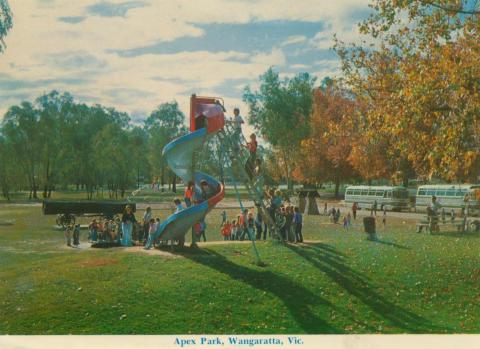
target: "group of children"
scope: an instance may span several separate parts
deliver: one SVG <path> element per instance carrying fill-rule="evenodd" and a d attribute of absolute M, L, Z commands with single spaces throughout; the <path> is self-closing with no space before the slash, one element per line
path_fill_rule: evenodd
<path fill-rule="evenodd" d="M 266 240 L 268 234 L 270 237 L 272 230 L 268 226 L 262 210 L 258 208 L 256 214 L 253 208 L 249 210 L 246 209 L 237 216 L 235 220 L 229 222 L 225 211 L 222 212 L 221 234 L 225 240 L 239 240 L 241 241 L 246 239 L 251 240 Z M 303 217 L 298 208 L 293 206 L 280 204 L 279 210 L 276 216 L 276 224 L 284 241 L 296 242 L 303 242 L 302 228 L 303 226 Z"/>
<path fill-rule="evenodd" d="M 100 219 L 97 223 L 97 219 L 93 219 L 90 223 L 88 227 L 89 234 L 88 237 L 88 241 L 92 243 L 103 242 L 115 242 L 120 241 L 121 235 L 121 224 L 120 219 L 117 218 L 117 220 L 111 219 L 105 219 L 107 220 Z"/>
<path fill-rule="evenodd" d="M 73 247 L 78 247 L 80 243 L 80 226 L 79 224 L 73 225 L 74 224 L 70 224 L 66 227 L 65 232 L 65 238 L 67 246 L 72 247 L 72 238 L 73 240 Z"/>
<path fill-rule="evenodd" d="M 268 229 L 266 223 L 262 221 L 264 220 L 259 209 L 255 218 L 253 207 L 251 210 L 244 209 L 244 211 L 237 215 L 236 219 L 230 222 L 227 218 L 226 210 L 222 212 L 221 234 L 224 238 L 224 240 L 238 240 L 242 241 L 246 239 L 249 240 L 260 240 L 263 232 L 263 238 L 265 241 Z"/>

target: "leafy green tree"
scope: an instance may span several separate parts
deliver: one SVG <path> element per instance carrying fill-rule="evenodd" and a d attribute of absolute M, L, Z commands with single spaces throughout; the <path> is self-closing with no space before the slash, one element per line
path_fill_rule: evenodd
<path fill-rule="evenodd" d="M 38 184 L 38 173 L 40 153 L 39 148 L 39 136 L 38 129 L 40 114 L 38 110 L 29 102 L 22 102 L 20 106 L 12 106 L 5 115 L 3 122 L 3 133 L 7 138 L 16 157 L 16 162 L 26 176 L 29 184 L 30 190 L 29 198 L 38 198 L 37 194 Z"/>
<path fill-rule="evenodd" d="M 123 198 L 128 187 L 133 184 L 135 169 L 132 165 L 133 155 L 131 149 L 131 145 L 128 131 L 122 129 L 119 124 L 113 123 L 105 126 L 100 132 L 98 132 L 93 140 L 93 146 L 95 150 L 93 157 L 95 161 L 95 168 L 97 184 L 106 184 L 108 189 L 110 198 L 118 198 L 118 193 Z"/>
<path fill-rule="evenodd" d="M 137 188 L 141 187 L 140 186 L 140 182 L 145 180 L 150 170 L 150 167 L 148 159 L 148 132 L 143 128 L 138 126 L 131 129 L 129 133 L 129 145 L 131 149 L 131 166 L 135 169 L 136 175 Z"/>
<path fill-rule="evenodd" d="M 0 188 L 2 196 L 10 202 L 10 195 L 11 191 L 21 186 L 21 182 L 22 174 L 18 167 L 16 166 L 15 157 L 13 150 L 9 145 L 5 137 L 0 134 Z"/>
<path fill-rule="evenodd" d="M 0 53 L 1 53 L 5 50 L 6 45 L 3 39 L 7 35 L 8 31 L 12 28 L 13 23 L 12 18 L 12 14 L 8 3 L 7 0 L 0 0 Z"/>
<path fill-rule="evenodd" d="M 266 141 L 270 143 L 279 157 L 278 162 L 281 166 L 284 178 L 286 178 L 289 189 L 293 189 L 292 174 L 296 160 L 296 154 L 300 146 L 301 141 L 309 135 L 309 121 L 312 110 L 313 90 L 316 79 L 307 73 L 302 73 L 292 78 L 280 79 L 279 74 L 271 68 L 260 77 L 260 88 L 256 91 L 252 91 L 248 85 L 244 91 L 243 99 L 249 106 L 248 120 Z"/>
<path fill-rule="evenodd" d="M 166 162 L 162 154 L 163 147 L 175 138 L 186 132 L 185 121 L 185 115 L 180 111 L 177 101 L 160 104 L 150 115 L 145 122 L 145 128 L 149 135 L 149 159 L 151 168 L 153 173 L 160 173 L 160 181 L 163 189 L 167 176 L 172 180 L 170 182 L 173 186 L 173 191 L 176 192 L 176 177 L 172 171 L 168 170 Z"/>
<path fill-rule="evenodd" d="M 43 198 L 51 197 L 51 192 L 55 185 L 55 177 L 60 166 L 59 157 L 60 150 L 69 140 L 62 137 L 62 127 L 64 115 L 68 113 L 73 103 L 73 97 L 68 93 L 61 94 L 55 90 L 47 94 L 41 96 L 36 99 L 36 103 L 40 112 L 39 127 L 39 143 L 41 154 L 41 173 L 40 177 L 43 182 Z"/>

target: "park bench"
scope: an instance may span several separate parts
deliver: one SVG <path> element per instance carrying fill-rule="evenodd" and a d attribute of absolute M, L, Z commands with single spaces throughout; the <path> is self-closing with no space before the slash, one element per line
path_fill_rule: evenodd
<path fill-rule="evenodd" d="M 465 233 L 466 229 L 465 230 L 466 225 L 466 220 L 464 219 L 457 221 L 446 220 L 444 221 L 439 218 L 441 217 L 429 216 L 425 216 L 420 222 L 416 224 L 417 229 L 417 233 L 421 233 L 424 229 L 429 234 L 440 231 L 440 227 L 444 227 L 448 226 L 453 227 L 459 232 Z"/>

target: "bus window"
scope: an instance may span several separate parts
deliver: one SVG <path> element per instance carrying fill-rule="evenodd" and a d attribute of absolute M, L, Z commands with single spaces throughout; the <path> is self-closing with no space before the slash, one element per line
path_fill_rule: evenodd
<path fill-rule="evenodd" d="M 418 192 L 418 196 L 422 196 L 426 195 L 426 193 L 425 189 L 420 189 Z"/>
<path fill-rule="evenodd" d="M 455 194 L 455 196 L 460 197 L 464 196 L 464 195 L 461 190 L 462 189 L 456 189 Z"/>
<path fill-rule="evenodd" d="M 379 197 L 383 197 L 384 195 L 384 190 L 377 190 L 376 192 L 376 196 Z"/>
<path fill-rule="evenodd" d="M 432 196 L 435 195 L 435 190 L 433 189 L 429 189 L 426 191 L 426 195 L 428 196 Z"/>
<path fill-rule="evenodd" d="M 405 197 L 405 192 L 403 191 L 393 191 L 393 197 L 396 198 L 405 198 L 406 196 Z"/>
<path fill-rule="evenodd" d="M 353 196 L 354 195 L 358 195 L 356 196 L 361 195 L 361 190 L 360 189 L 356 189 L 355 188 Z"/>
<path fill-rule="evenodd" d="M 392 197 L 392 191 L 387 191 L 387 197 L 390 198 Z"/>
<path fill-rule="evenodd" d="M 448 189 L 447 191 L 446 189 L 445 196 L 455 196 L 455 190 L 453 189 Z"/>
<path fill-rule="evenodd" d="M 362 195 L 368 195 L 368 189 L 362 189 L 361 194 Z"/>
<path fill-rule="evenodd" d="M 347 191 L 346 189 L 346 195 L 352 195 L 352 190 L 348 189 Z"/>
<path fill-rule="evenodd" d="M 447 191 L 443 190 L 437 190 L 436 192 L 436 196 L 443 196 L 447 195 L 444 193 Z"/>

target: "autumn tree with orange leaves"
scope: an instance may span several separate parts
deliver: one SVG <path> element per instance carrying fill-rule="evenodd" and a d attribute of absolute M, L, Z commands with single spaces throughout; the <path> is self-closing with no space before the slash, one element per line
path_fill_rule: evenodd
<path fill-rule="evenodd" d="M 301 153 L 294 174 L 295 179 L 299 181 L 314 184 L 321 182 L 330 181 L 335 182 L 335 193 L 337 197 L 340 184 L 345 181 L 354 177 L 354 171 L 349 160 L 352 149 L 352 140 L 356 131 L 354 124 L 355 116 L 355 105 L 354 101 L 347 91 L 337 86 L 332 80 L 325 87 L 314 90 L 313 109 L 310 125 L 311 132 L 310 136 L 301 142 Z"/>
<path fill-rule="evenodd" d="M 342 60 L 342 68 L 345 82 L 355 95 L 362 115 L 363 141 L 352 149 L 351 159 L 355 158 L 354 166 L 365 177 L 368 173 L 368 167 L 376 167 L 368 151 L 372 148 L 383 148 L 384 155 L 392 162 L 390 171 L 403 170 L 427 178 L 439 178 L 449 181 L 477 181 L 480 171 L 480 13 L 477 3 L 471 1 L 423 0 L 374 0 L 371 6 L 374 11 L 370 18 L 360 24 L 360 31 L 368 37 L 361 45 L 347 45 L 337 40 L 336 49 Z"/>

